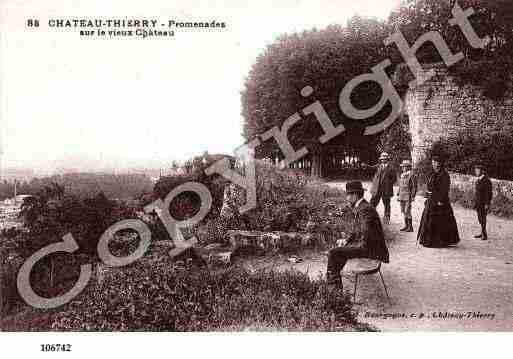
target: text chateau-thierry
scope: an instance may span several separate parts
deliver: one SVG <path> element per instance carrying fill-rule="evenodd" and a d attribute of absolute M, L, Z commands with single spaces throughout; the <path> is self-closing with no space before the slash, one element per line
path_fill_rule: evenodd
<path fill-rule="evenodd" d="M 181 28 L 226 28 L 226 22 L 220 22 L 215 20 L 207 22 L 205 21 L 197 21 L 195 22 L 187 21 L 167 20 L 163 22 L 156 19 L 78 19 L 52 18 L 48 20 L 48 27 L 69 28 L 111 28 L 154 28 L 158 27 Z"/>

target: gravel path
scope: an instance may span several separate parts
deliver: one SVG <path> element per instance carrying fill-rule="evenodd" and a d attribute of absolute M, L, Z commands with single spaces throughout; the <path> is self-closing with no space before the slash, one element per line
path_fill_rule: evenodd
<path fill-rule="evenodd" d="M 456 248 L 438 249 L 425 248 L 416 244 L 416 233 L 405 233 L 399 231 L 403 224 L 397 199 L 393 197 L 391 224 L 387 227 L 393 238 L 389 246 L 391 263 L 382 265 L 382 270 L 391 298 L 390 303 L 386 298 L 378 276 L 366 276 L 359 280 L 356 308 L 359 312 L 359 319 L 385 331 L 463 331 L 513 331 L 513 221 L 489 216 L 489 241 L 482 241 L 472 237 L 480 231 L 475 212 L 458 206 L 453 206 L 460 233 L 461 241 Z M 309 273 L 313 278 L 325 273 L 326 263 L 326 256 L 314 255 L 297 264 L 283 263 L 274 266 L 281 269 L 292 268 Z M 421 216 L 424 199 L 418 197 L 413 208 L 414 226 L 416 232 Z M 353 291 L 352 278 L 343 277 L 345 290 Z M 331 182 L 331 186 L 344 186 L 344 182 Z M 382 216 L 383 208 L 381 203 L 378 207 L 378 211 Z M 370 184 L 366 182 L 365 187 L 370 189 Z M 367 191 L 366 198 L 370 197 Z"/>

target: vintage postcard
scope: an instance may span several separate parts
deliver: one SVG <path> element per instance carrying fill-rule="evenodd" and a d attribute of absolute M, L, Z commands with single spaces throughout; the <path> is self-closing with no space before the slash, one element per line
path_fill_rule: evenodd
<path fill-rule="evenodd" d="M 318 0 L 249 1 L 221 0 L 158 1 L 2 0 L 0 23 L 0 333 L 27 332 L 243 332 L 513 332 L 513 24 L 513 2 L 504 0 Z M 71 352 L 74 343 L 45 341 L 36 349 L 42 352 Z"/>

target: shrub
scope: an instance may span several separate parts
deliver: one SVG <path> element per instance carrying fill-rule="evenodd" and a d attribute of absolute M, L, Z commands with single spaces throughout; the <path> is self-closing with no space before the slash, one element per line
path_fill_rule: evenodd
<path fill-rule="evenodd" d="M 21 298 L 19 297 L 16 285 L 17 274 L 23 263 L 23 258 L 18 254 L 17 247 L 16 238 L 10 238 L 0 237 L 1 241 L 0 248 L 0 318 L 6 315 L 11 314 L 20 303 Z"/>
<path fill-rule="evenodd" d="M 513 201 L 504 195 L 503 193 L 499 192 L 498 195 L 493 198 L 491 206 L 491 212 L 496 215 L 502 217 L 513 218 Z"/>
<path fill-rule="evenodd" d="M 451 202 L 460 204 L 462 206 L 466 208 L 473 208 L 473 193 L 472 193 L 468 191 L 460 190 L 462 189 L 456 187 L 452 187 L 450 190 L 450 198 Z"/>
<path fill-rule="evenodd" d="M 343 191 L 313 182 L 311 178 L 295 171 L 281 170 L 268 163 L 257 161 L 256 166 L 256 186 L 257 200 L 255 208 L 241 214 L 235 210 L 232 226 L 243 229 L 262 231 L 276 231 L 295 232 L 304 229 L 309 218 L 317 213 L 325 203 L 326 198 L 339 196 L 343 198 Z M 233 190 L 228 205 L 237 209 L 246 202 L 246 194 L 244 190 L 232 186 Z"/>
<path fill-rule="evenodd" d="M 213 243 L 227 243 L 228 241 L 227 231 L 231 229 L 235 229 L 234 222 L 226 219 L 222 217 L 218 217 L 208 221 L 205 223 L 197 227 L 194 231 L 201 245 L 205 245 Z"/>
<path fill-rule="evenodd" d="M 21 232 L 14 238 L 1 238 L 0 247 L 0 317 L 12 314 L 27 306 L 17 291 L 17 278 L 20 268 L 30 255 L 34 253 L 32 243 L 33 237 L 25 232 Z M 61 295 L 70 290 L 76 282 L 79 276 L 81 264 L 90 263 L 93 259 L 87 255 L 74 253 L 74 255 L 67 254 L 60 252 L 56 252 L 39 260 L 33 267 L 30 276 L 30 282 L 35 292 L 39 295 L 45 297 L 53 297 Z"/>
<path fill-rule="evenodd" d="M 304 232 L 309 221 L 325 224 L 320 228 L 308 229 L 325 233 L 327 229 L 334 235 L 340 232 L 346 225 L 333 225 L 327 222 L 340 222 L 337 211 L 344 206 L 345 191 L 314 181 L 300 172 L 292 170 L 281 170 L 267 163 L 256 161 L 256 183 L 257 203 L 255 208 L 243 214 L 239 213 L 238 208 L 246 202 L 246 194 L 243 189 L 235 185 L 231 185 L 226 206 L 230 208 L 231 215 L 221 216 L 206 221 L 195 228 L 194 232 L 203 244 L 214 243 L 227 243 L 226 231 L 234 229 L 262 231 Z M 338 208 L 333 208 L 333 202 L 338 202 Z"/>
<path fill-rule="evenodd" d="M 80 264 L 98 261 L 97 244 L 104 231 L 111 225 L 122 219 L 135 218 L 135 210 L 122 202 L 110 200 L 101 193 L 88 198 L 83 198 L 67 195 L 61 186 L 45 188 L 22 205 L 22 213 L 25 223 L 25 229 L 6 231 L 0 240 L 0 263 L 2 267 L 0 301 L 8 304 L 4 308 L 4 312 L 10 312 L 23 305 L 16 288 L 16 282 L 18 271 L 25 260 L 42 248 L 54 243 L 62 241 L 62 236 L 71 232 L 80 249 L 72 255 L 61 253 L 54 253 L 39 260 L 34 266 L 31 272 L 31 282 L 36 293 L 44 297 L 52 297 L 63 294 L 71 288 L 79 276 Z M 124 255 L 133 251 L 140 239 L 127 231 L 123 232 L 108 244 L 115 255 Z"/>
<path fill-rule="evenodd" d="M 513 180 L 513 153 L 511 149 L 513 146 L 513 134 L 505 132 L 484 132 L 478 135 L 465 131 L 456 136 L 435 142 L 427 152 L 426 157 L 417 167 L 417 171 L 422 175 L 421 179 L 425 181 L 426 175 L 430 171 L 429 158 L 432 154 L 442 155 L 446 160 L 446 168 L 457 173 L 469 174 L 473 174 L 473 168 L 476 162 L 485 162 L 489 176 L 493 178 L 509 180 Z"/>
<path fill-rule="evenodd" d="M 492 201 L 489 212 L 500 217 L 513 218 L 513 201 L 503 194 L 504 193 L 499 192 L 496 196 L 493 197 Z M 457 203 L 463 207 L 468 208 L 474 208 L 474 193 L 471 191 L 465 191 L 457 187 L 453 187 L 450 192 L 450 196 L 451 202 Z"/>
<path fill-rule="evenodd" d="M 224 189 L 227 183 L 227 181 L 218 176 L 207 176 L 202 170 L 198 170 L 191 173 L 182 174 L 178 174 L 170 176 L 162 177 L 155 185 L 153 193 L 155 198 L 163 199 L 175 188 L 185 183 L 192 182 L 198 182 L 204 184 L 209 190 L 212 196 L 213 201 L 211 209 L 205 219 L 215 218 L 218 214 L 222 205 Z M 173 217 L 179 220 L 190 218 L 199 210 L 201 203 L 198 195 L 191 192 L 185 192 L 178 195 L 172 202 L 170 206 L 170 212 Z"/>
<path fill-rule="evenodd" d="M 251 273 L 241 268 L 233 268 L 217 272 L 200 271 L 194 272 L 174 271 L 165 265 L 150 266 L 142 264 L 109 273 L 101 287 L 94 288 L 67 306 L 65 310 L 53 316 L 50 324 L 53 330 L 96 330 L 193 331 L 238 330 L 247 329 L 282 330 L 328 330 L 369 329 L 357 324 L 349 299 L 339 291 L 330 291 L 323 281 L 312 281 L 307 275 L 295 272 L 260 271 Z"/>

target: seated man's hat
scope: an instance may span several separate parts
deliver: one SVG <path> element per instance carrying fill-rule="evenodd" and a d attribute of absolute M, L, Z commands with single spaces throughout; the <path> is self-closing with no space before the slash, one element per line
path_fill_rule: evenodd
<path fill-rule="evenodd" d="M 361 181 L 348 181 L 346 185 L 346 193 L 348 194 L 352 193 L 356 193 L 360 192 L 361 193 L 365 191 L 365 187 L 364 189 Z"/>

